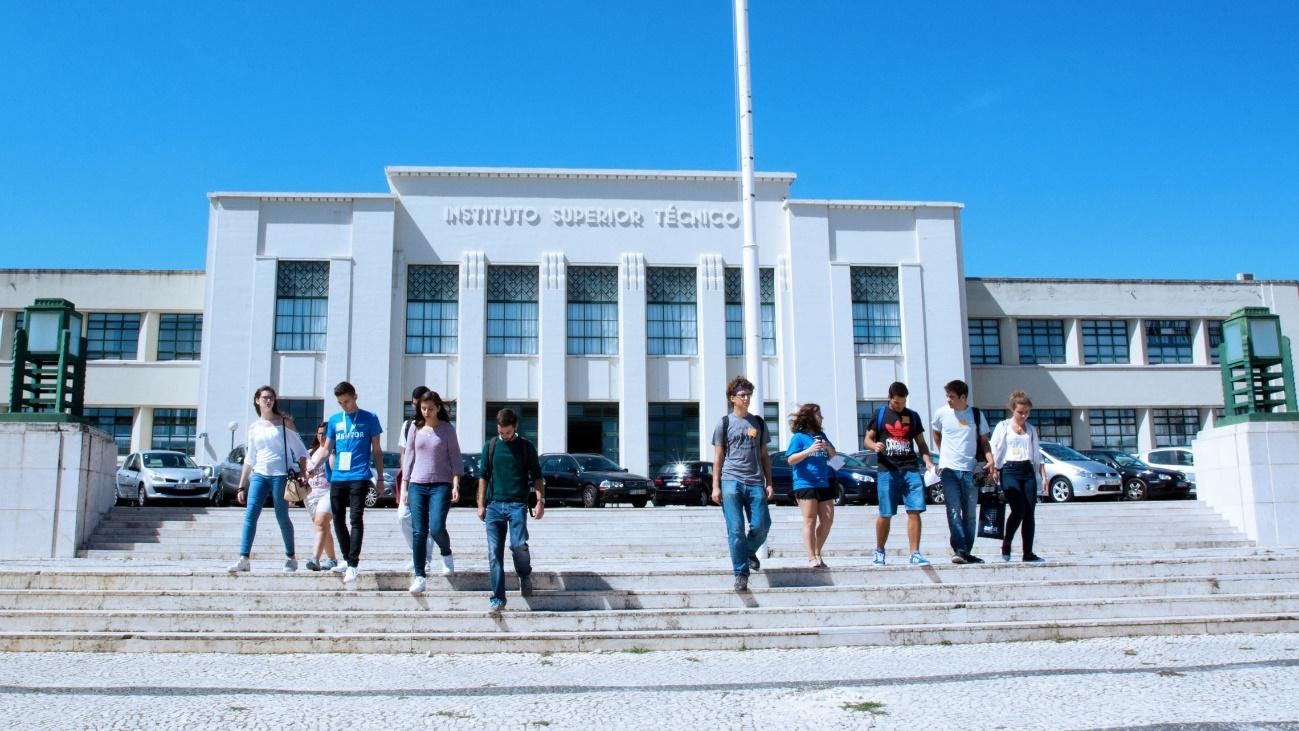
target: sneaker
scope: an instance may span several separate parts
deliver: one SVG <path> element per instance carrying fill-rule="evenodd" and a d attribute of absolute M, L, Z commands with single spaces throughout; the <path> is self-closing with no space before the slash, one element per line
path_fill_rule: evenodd
<path fill-rule="evenodd" d="M 951 563 L 960 565 L 968 563 L 967 557 L 961 553 L 955 553 L 951 558 Z"/>
<path fill-rule="evenodd" d="M 965 553 L 964 556 L 966 563 L 971 564 L 979 564 L 984 563 L 984 560 L 970 553 Z"/>
<path fill-rule="evenodd" d="M 442 565 L 442 575 L 450 575 L 454 573 L 454 559 L 453 555 L 449 554 L 441 557 Z"/>
<path fill-rule="evenodd" d="M 886 555 L 884 550 L 878 547 L 874 552 L 873 564 L 877 566 L 884 566 L 886 563 Z"/>
<path fill-rule="evenodd" d="M 349 567 L 344 563 L 338 563 L 332 560 L 329 561 L 333 564 L 330 568 L 332 572 L 341 574 L 346 572 Z"/>
<path fill-rule="evenodd" d="M 929 565 L 930 563 L 918 550 L 909 557 L 909 563 L 913 565 Z"/>
<path fill-rule="evenodd" d="M 489 614 L 495 616 L 499 616 L 504 608 L 505 606 L 505 602 L 498 599 L 491 599 L 489 606 Z"/>
<path fill-rule="evenodd" d="M 751 554 L 748 558 L 748 566 L 751 571 L 757 571 L 761 569 L 761 564 L 756 554 Z"/>
<path fill-rule="evenodd" d="M 358 577 L 358 571 L 356 567 L 348 566 L 345 570 L 343 578 L 343 583 L 348 584 L 355 584 Z"/>
<path fill-rule="evenodd" d="M 250 571 L 249 557 L 240 557 L 236 562 L 228 567 L 228 572 L 234 574 L 232 573 L 246 572 Z"/>
<path fill-rule="evenodd" d="M 316 558 L 309 558 L 305 563 L 305 568 L 310 571 L 317 572 L 321 570 L 321 565 Z"/>
<path fill-rule="evenodd" d="M 417 595 L 421 594 L 425 591 L 426 583 L 425 577 L 415 576 L 408 589 L 409 593 Z"/>
<path fill-rule="evenodd" d="M 530 575 L 519 577 L 520 594 L 524 597 L 528 597 L 532 596 L 533 592 L 532 584 Z"/>
<path fill-rule="evenodd" d="M 746 591 L 748 588 L 748 574 L 740 574 L 735 576 L 733 587 L 735 591 Z"/>
<path fill-rule="evenodd" d="M 338 563 L 333 559 L 327 558 L 320 562 L 320 570 L 325 571 L 331 571 L 337 568 Z"/>
<path fill-rule="evenodd" d="M 1044 559 L 1039 556 L 1035 554 L 1030 553 L 1023 556 L 1023 562 L 1027 562 L 1036 563 L 1044 562 Z"/>
<path fill-rule="evenodd" d="M 283 565 L 283 570 L 286 572 L 296 572 L 298 568 L 298 561 L 294 558 L 286 559 Z"/>
<path fill-rule="evenodd" d="M 1000 558 L 1005 562 L 1010 562 L 1011 560 L 1011 554 L 1007 553 L 1003 553 Z"/>

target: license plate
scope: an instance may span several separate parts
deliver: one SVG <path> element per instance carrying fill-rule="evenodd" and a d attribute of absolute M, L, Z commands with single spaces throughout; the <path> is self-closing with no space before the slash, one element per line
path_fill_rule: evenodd
<path fill-rule="evenodd" d="M 646 494 L 646 490 L 642 489 L 633 489 L 629 491 L 629 494 L 634 495 L 642 495 Z"/>
<path fill-rule="evenodd" d="M 1116 486 L 1116 487 L 1120 485 L 1120 481 L 1110 480 L 1106 480 L 1101 483 L 1102 485 L 1111 486 Z"/>
<path fill-rule="evenodd" d="M 681 483 L 678 479 L 673 481 L 665 481 L 665 487 L 670 487 L 674 488 L 676 487 L 680 487 Z"/>

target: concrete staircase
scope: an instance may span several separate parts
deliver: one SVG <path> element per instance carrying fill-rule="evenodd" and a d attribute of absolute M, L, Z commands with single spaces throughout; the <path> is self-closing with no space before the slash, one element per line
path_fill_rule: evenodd
<path fill-rule="evenodd" d="M 824 555 L 831 569 L 806 569 L 796 508 L 775 508 L 768 556 L 746 592 L 733 592 L 719 508 L 555 509 L 530 524 L 535 596 L 526 599 L 511 591 L 508 609 L 498 618 L 486 613 L 488 586 L 482 525 L 470 509 L 453 509 L 449 523 L 458 572 L 446 578 L 431 570 L 426 594 L 409 595 L 408 558 L 391 510 L 369 510 L 360 582 L 345 590 L 337 574 L 281 571 L 280 536 L 271 511 L 262 513 L 251 574 L 229 575 L 223 569 L 235 556 L 242 518 L 240 508 L 115 508 L 76 560 L 0 564 L 0 650 L 254 652 L 448 652 L 709 649 L 969 642 L 1222 632 L 1299 631 L 1299 549 L 1263 550 L 1253 546 L 1210 509 L 1194 501 L 1131 503 L 1077 503 L 1039 506 L 1037 551 L 1047 564 L 1001 563 L 997 541 L 979 540 L 985 565 L 950 565 L 942 510 L 927 512 L 921 547 L 934 565 L 916 568 L 905 563 L 905 518 L 895 518 L 889 566 L 871 566 L 875 508 L 840 508 Z M 305 513 L 292 510 L 300 561 L 313 540 Z"/>

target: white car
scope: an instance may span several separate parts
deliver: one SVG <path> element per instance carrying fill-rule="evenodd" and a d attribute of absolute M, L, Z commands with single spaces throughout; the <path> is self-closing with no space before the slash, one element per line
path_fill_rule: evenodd
<path fill-rule="evenodd" d="M 1067 446 L 1052 442 L 1040 442 L 1040 450 L 1045 467 L 1046 485 L 1040 487 L 1040 494 L 1053 502 L 1065 502 L 1076 497 L 1094 497 L 1104 495 L 1119 497 L 1122 493 L 1122 477 L 1118 471 L 1106 465 L 1094 461 Z"/>
<path fill-rule="evenodd" d="M 130 500 L 140 507 L 156 502 L 176 500 L 208 500 L 212 486 L 211 478 L 188 456 L 183 453 L 174 451 L 154 450 L 130 454 L 116 473 L 116 495 L 119 500 Z"/>
<path fill-rule="evenodd" d="M 1191 484 L 1191 493 L 1194 494 L 1196 481 L 1193 450 L 1189 447 L 1178 446 L 1152 449 L 1141 455 L 1141 460 L 1154 467 L 1175 470 L 1184 473 Z"/>

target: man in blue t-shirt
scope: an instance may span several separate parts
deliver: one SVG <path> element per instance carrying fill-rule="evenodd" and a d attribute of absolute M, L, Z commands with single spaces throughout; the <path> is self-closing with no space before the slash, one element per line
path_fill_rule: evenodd
<path fill-rule="evenodd" d="M 383 494 L 383 458 L 379 434 L 383 432 L 376 414 L 358 408 L 355 388 L 348 381 L 341 381 L 333 390 L 342 412 L 331 416 L 328 422 L 326 449 L 334 458 L 331 470 L 331 505 L 334 517 L 334 527 L 341 552 L 346 557 L 343 582 L 354 587 L 356 582 L 364 529 L 363 517 L 366 497 L 371 487 L 371 466 L 376 476 L 374 487 L 379 495 Z M 350 507 L 350 529 L 345 510 Z"/>

